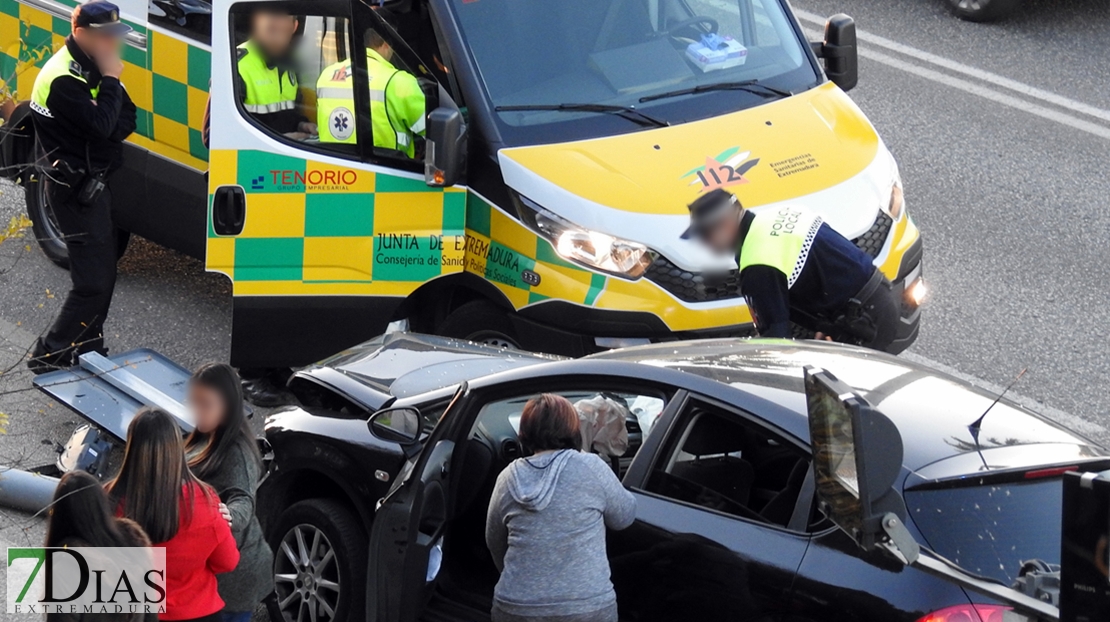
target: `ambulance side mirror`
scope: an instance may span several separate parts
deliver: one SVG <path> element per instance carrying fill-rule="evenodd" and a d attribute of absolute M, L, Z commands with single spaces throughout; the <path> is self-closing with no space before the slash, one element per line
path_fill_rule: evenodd
<path fill-rule="evenodd" d="M 838 14 L 829 18 L 826 24 L 824 41 L 811 43 L 814 53 L 825 61 L 825 72 L 829 80 L 846 92 L 858 85 L 858 53 L 856 27 L 853 18 L 844 14 Z"/>
<path fill-rule="evenodd" d="M 454 108 L 441 106 L 429 113 L 427 121 L 425 167 L 425 179 L 428 186 L 439 187 L 452 186 L 460 182 L 465 174 L 467 131 L 461 112 Z"/>

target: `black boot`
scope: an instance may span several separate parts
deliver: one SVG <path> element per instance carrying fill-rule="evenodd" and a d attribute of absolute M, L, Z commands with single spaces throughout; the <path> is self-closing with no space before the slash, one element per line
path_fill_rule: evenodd
<path fill-rule="evenodd" d="M 71 368 L 75 363 L 74 351 L 72 347 L 55 352 L 49 352 L 41 339 L 38 339 L 31 353 L 31 357 L 27 362 L 27 367 L 33 374 L 38 375 L 61 369 Z"/>

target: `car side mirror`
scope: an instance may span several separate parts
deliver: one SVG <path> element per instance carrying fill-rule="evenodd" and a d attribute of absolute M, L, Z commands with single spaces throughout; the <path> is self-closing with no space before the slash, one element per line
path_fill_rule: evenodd
<path fill-rule="evenodd" d="M 856 27 L 853 17 L 843 14 L 838 14 L 829 18 L 826 24 L 824 41 L 811 43 L 814 53 L 825 61 L 825 72 L 829 80 L 846 92 L 858 85 L 858 53 Z"/>
<path fill-rule="evenodd" d="M 461 113 L 458 109 L 441 106 L 429 113 L 427 121 L 425 167 L 425 179 L 428 186 L 439 187 L 453 186 L 461 181 L 465 171 L 467 130 Z"/>
<path fill-rule="evenodd" d="M 405 447 L 417 443 L 422 429 L 422 417 L 417 409 L 405 407 L 382 409 L 372 415 L 368 421 L 368 428 L 372 435 L 381 440 L 398 443 Z"/>

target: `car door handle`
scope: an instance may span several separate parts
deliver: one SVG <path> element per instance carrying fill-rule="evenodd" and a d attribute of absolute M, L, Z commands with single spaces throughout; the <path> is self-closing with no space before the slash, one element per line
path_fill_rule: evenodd
<path fill-rule="evenodd" d="M 235 236 L 242 233 L 245 223 L 246 201 L 244 190 L 241 186 L 224 185 L 217 188 L 214 192 L 212 206 L 212 223 L 214 232 L 221 236 Z"/>

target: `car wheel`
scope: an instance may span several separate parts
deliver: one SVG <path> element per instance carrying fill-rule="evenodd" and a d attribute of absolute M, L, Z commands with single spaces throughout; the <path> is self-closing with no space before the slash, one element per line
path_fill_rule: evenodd
<path fill-rule="evenodd" d="M 32 231 L 39 246 L 50 261 L 63 269 L 69 269 L 69 257 L 64 235 L 60 228 L 50 203 L 45 180 L 39 174 L 28 182 L 25 191 L 25 201 L 27 214 L 32 223 Z M 117 259 L 122 257 L 127 250 L 131 236 L 130 232 L 116 228 Z"/>
<path fill-rule="evenodd" d="M 1021 4 L 1022 0 L 949 0 L 950 5 L 957 16 L 968 21 L 983 22 L 996 20 L 1004 17 L 1016 11 Z"/>
<path fill-rule="evenodd" d="M 519 349 L 519 342 L 512 322 L 504 309 L 487 300 L 475 300 L 462 305 L 448 315 L 440 324 L 436 331 L 439 335 L 463 339 L 507 349 Z"/>
<path fill-rule="evenodd" d="M 312 499 L 296 503 L 282 513 L 271 535 L 271 547 L 274 553 L 273 571 L 276 597 L 267 600 L 270 617 L 273 622 L 337 622 L 361 619 L 364 613 L 368 546 L 366 534 L 352 512 L 343 504 L 327 499 Z"/>

